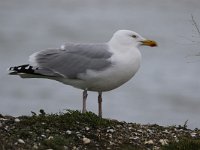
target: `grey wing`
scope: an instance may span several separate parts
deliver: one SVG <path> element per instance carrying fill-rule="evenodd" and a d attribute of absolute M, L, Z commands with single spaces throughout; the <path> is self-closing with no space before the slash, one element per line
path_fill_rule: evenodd
<path fill-rule="evenodd" d="M 76 44 L 68 43 L 61 49 L 50 49 L 46 50 L 36 53 L 31 56 L 30 57 L 30 62 L 35 65 L 38 69 L 38 73 L 46 75 L 55 76 L 60 75 L 69 78 L 74 78 L 72 79 L 78 78 L 79 74 L 84 73 L 89 69 L 92 70 L 98 71 L 103 70 L 110 66 L 111 62 L 108 60 L 112 55 L 113 54 L 108 51 L 108 47 L 107 44 Z"/>

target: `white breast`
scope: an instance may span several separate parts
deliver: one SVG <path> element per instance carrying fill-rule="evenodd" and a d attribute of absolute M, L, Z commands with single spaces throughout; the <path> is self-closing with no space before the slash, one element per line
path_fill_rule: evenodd
<path fill-rule="evenodd" d="M 93 91 L 108 91 L 116 88 L 120 86 L 132 78 L 138 70 L 140 65 L 141 59 L 141 55 L 138 49 L 134 49 L 134 50 L 127 51 L 124 53 L 115 53 L 110 59 L 112 63 L 112 66 L 103 71 L 95 72 L 97 71 L 88 70 L 85 76 L 83 77 L 87 82 L 84 83 L 87 84 L 87 89 Z"/>
<path fill-rule="evenodd" d="M 78 88 L 82 89 L 86 89 L 90 91 L 108 91 L 117 88 L 132 78 L 138 70 L 140 66 L 141 59 L 141 55 L 140 51 L 136 48 L 131 48 L 133 49 L 127 49 L 124 51 L 116 51 L 115 49 L 114 53 L 110 59 L 110 60 L 112 64 L 110 67 L 103 71 L 99 71 L 89 70 L 85 73 L 80 76 L 81 80 L 73 79 L 62 78 L 56 79 L 59 81 L 64 83 L 65 84 L 71 85 Z"/>

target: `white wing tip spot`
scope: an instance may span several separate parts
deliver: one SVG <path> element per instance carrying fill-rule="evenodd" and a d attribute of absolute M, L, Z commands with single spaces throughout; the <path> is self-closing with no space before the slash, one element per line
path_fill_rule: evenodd
<path fill-rule="evenodd" d="M 25 67 L 25 69 L 27 70 L 31 67 L 29 66 Z"/>
<path fill-rule="evenodd" d="M 7 71 L 13 71 L 14 69 L 14 67 L 11 67 L 7 68 Z"/>

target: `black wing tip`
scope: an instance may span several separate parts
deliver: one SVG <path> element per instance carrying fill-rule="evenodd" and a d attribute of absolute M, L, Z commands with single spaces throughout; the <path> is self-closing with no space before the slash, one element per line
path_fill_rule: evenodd
<path fill-rule="evenodd" d="M 17 75 L 19 73 L 15 72 L 10 72 L 7 74 L 12 75 Z"/>
<path fill-rule="evenodd" d="M 10 73 L 7 74 L 12 75 L 16 75 L 17 73 L 17 71 L 15 71 L 14 67 L 10 67 L 6 70 Z"/>
<path fill-rule="evenodd" d="M 19 73 L 26 73 L 33 74 L 34 72 L 34 71 L 33 67 L 28 64 L 24 65 L 16 66 L 8 68 L 8 71 L 10 71 L 9 74 L 11 75 L 15 75 Z"/>

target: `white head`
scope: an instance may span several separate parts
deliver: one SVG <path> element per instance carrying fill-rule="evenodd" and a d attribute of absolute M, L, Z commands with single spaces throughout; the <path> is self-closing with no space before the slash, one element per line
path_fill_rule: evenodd
<path fill-rule="evenodd" d="M 127 30 L 119 30 L 113 34 L 113 36 L 109 42 L 115 45 L 118 45 L 126 47 L 137 47 L 143 45 L 149 46 L 154 47 L 152 46 L 157 46 L 157 43 L 155 41 L 149 40 L 148 40 L 144 38 L 140 35 L 137 33 L 133 31 Z"/>

